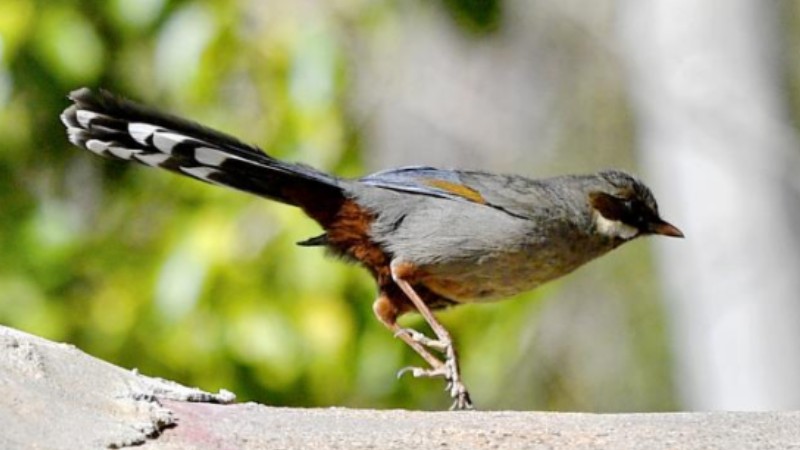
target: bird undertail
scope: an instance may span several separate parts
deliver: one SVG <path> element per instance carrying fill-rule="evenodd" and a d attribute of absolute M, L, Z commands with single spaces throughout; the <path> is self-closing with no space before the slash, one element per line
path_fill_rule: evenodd
<path fill-rule="evenodd" d="M 102 90 L 94 92 L 86 87 L 72 92 L 68 97 L 74 102 L 61 115 L 62 122 L 66 125 L 70 141 L 77 146 L 108 158 L 135 162 L 143 165 L 162 168 L 209 183 L 229 187 L 302 208 L 323 226 L 328 224 L 341 206 L 345 198 L 338 179 L 308 166 L 281 161 L 269 156 L 256 147 L 245 144 L 233 137 L 186 120 L 150 109 Z"/>

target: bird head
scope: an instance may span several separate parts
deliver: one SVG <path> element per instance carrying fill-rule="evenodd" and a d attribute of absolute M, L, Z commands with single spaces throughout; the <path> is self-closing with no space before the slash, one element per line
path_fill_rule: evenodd
<path fill-rule="evenodd" d="M 591 208 L 596 229 L 600 233 L 613 238 L 627 241 L 639 236 L 654 234 L 682 238 L 683 234 L 678 228 L 664 220 L 660 217 L 656 201 L 648 187 L 634 177 L 623 172 L 615 170 L 599 172 L 589 188 L 588 201 Z"/>

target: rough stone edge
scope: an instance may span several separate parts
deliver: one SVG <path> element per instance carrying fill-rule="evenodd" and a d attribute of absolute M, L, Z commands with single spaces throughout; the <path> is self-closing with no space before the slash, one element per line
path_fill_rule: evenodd
<path fill-rule="evenodd" d="M 83 439 L 83 443 L 97 444 L 109 448 L 121 448 L 141 445 L 160 436 L 166 430 L 177 425 L 177 419 L 161 400 L 218 404 L 228 404 L 235 401 L 235 395 L 225 389 L 216 394 L 181 385 L 168 380 L 142 375 L 137 369 L 127 370 L 87 354 L 70 344 L 58 343 L 18 330 L 0 325 L 0 385 L 9 388 L 8 395 L 15 399 L 0 403 L 6 410 L 0 412 L 0 416 L 12 419 L 10 424 L 35 429 L 48 413 L 55 414 L 54 410 L 67 410 L 66 417 L 61 416 L 63 424 L 84 424 L 69 430 L 69 425 L 54 424 L 41 433 L 30 433 L 29 442 L 18 442 L 19 445 L 53 448 L 63 444 L 64 448 L 72 447 L 71 438 Z M 111 431 L 95 434 L 85 426 L 94 421 L 126 430 L 111 438 Z M 2 436 L 8 446 L 14 447 L 14 432 Z M 41 409 L 43 416 L 35 416 L 25 409 Z M 83 420 L 75 419 L 76 414 L 88 414 Z M 65 434 L 62 442 L 54 433 Z"/>

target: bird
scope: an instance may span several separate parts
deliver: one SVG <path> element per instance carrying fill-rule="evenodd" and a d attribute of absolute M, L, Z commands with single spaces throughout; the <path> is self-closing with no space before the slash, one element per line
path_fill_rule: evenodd
<path fill-rule="evenodd" d="M 93 90 L 85 87 L 69 93 L 70 104 L 61 115 L 70 143 L 101 156 L 164 169 L 211 184 L 227 187 L 299 208 L 322 227 L 322 233 L 297 243 L 305 247 L 324 247 L 337 256 L 365 267 L 376 281 L 377 295 L 371 307 L 377 319 L 428 364 L 401 369 L 398 375 L 442 378 L 456 410 L 473 409 L 472 399 L 461 375 L 458 355 L 452 336 L 434 315 L 434 311 L 459 305 L 500 300 L 534 288 L 562 276 L 628 242 L 650 234 L 684 238 L 680 229 L 661 218 L 655 197 L 643 181 L 623 171 L 611 169 L 585 174 L 537 178 L 472 170 L 444 169 L 426 166 L 409 166 L 380 171 L 358 178 L 342 178 L 302 164 L 280 160 L 233 137 L 191 121 L 137 103 L 102 89 Z M 432 335 L 398 325 L 400 315 L 418 312 L 431 328 Z"/>

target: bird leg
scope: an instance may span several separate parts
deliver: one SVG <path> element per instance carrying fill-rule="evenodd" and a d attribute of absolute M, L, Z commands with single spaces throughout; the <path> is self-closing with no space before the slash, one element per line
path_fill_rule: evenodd
<path fill-rule="evenodd" d="M 388 328 L 393 332 L 396 337 L 401 339 L 427 361 L 431 368 L 427 369 L 418 367 L 407 367 L 400 370 L 397 375 L 399 377 L 406 373 L 411 373 L 415 378 L 426 377 L 444 377 L 448 382 L 446 388 L 456 400 L 452 409 L 470 409 L 472 406 L 469 395 L 464 386 L 460 381 L 457 363 L 453 358 L 443 362 L 427 349 L 432 348 L 442 351 L 447 355 L 451 353 L 447 351 L 447 346 L 443 345 L 440 339 L 432 339 L 414 330 L 400 327 L 396 322 L 398 311 L 387 296 L 382 295 L 373 303 L 373 309 L 377 318 Z"/>
<path fill-rule="evenodd" d="M 411 368 L 403 369 L 398 375 L 409 371 L 416 377 L 426 377 L 443 376 L 448 383 L 446 387 L 454 401 L 451 409 L 461 410 L 473 408 L 470 396 L 461 378 L 457 355 L 452 339 L 448 331 L 438 321 L 433 314 L 408 281 L 397 274 L 396 266 L 392 266 L 392 276 L 396 284 L 405 294 L 430 326 L 437 339 L 432 339 L 414 330 L 398 328 L 395 334 L 410 345 L 422 355 L 410 342 L 414 342 L 417 346 L 422 346 L 428 354 L 426 347 L 442 351 L 445 357 L 444 365 L 431 364 L 433 369 Z"/>
<path fill-rule="evenodd" d="M 373 309 L 376 316 L 381 322 L 394 333 L 394 336 L 401 339 L 429 363 L 434 370 L 442 370 L 446 364 L 434 355 L 421 343 L 414 339 L 407 329 L 401 327 L 396 323 L 397 314 L 397 310 L 391 302 L 386 296 L 382 295 L 373 303 Z M 398 374 L 399 376 L 405 373 L 406 369 L 402 369 Z M 424 337 L 421 333 L 415 332 L 416 333 Z"/>

